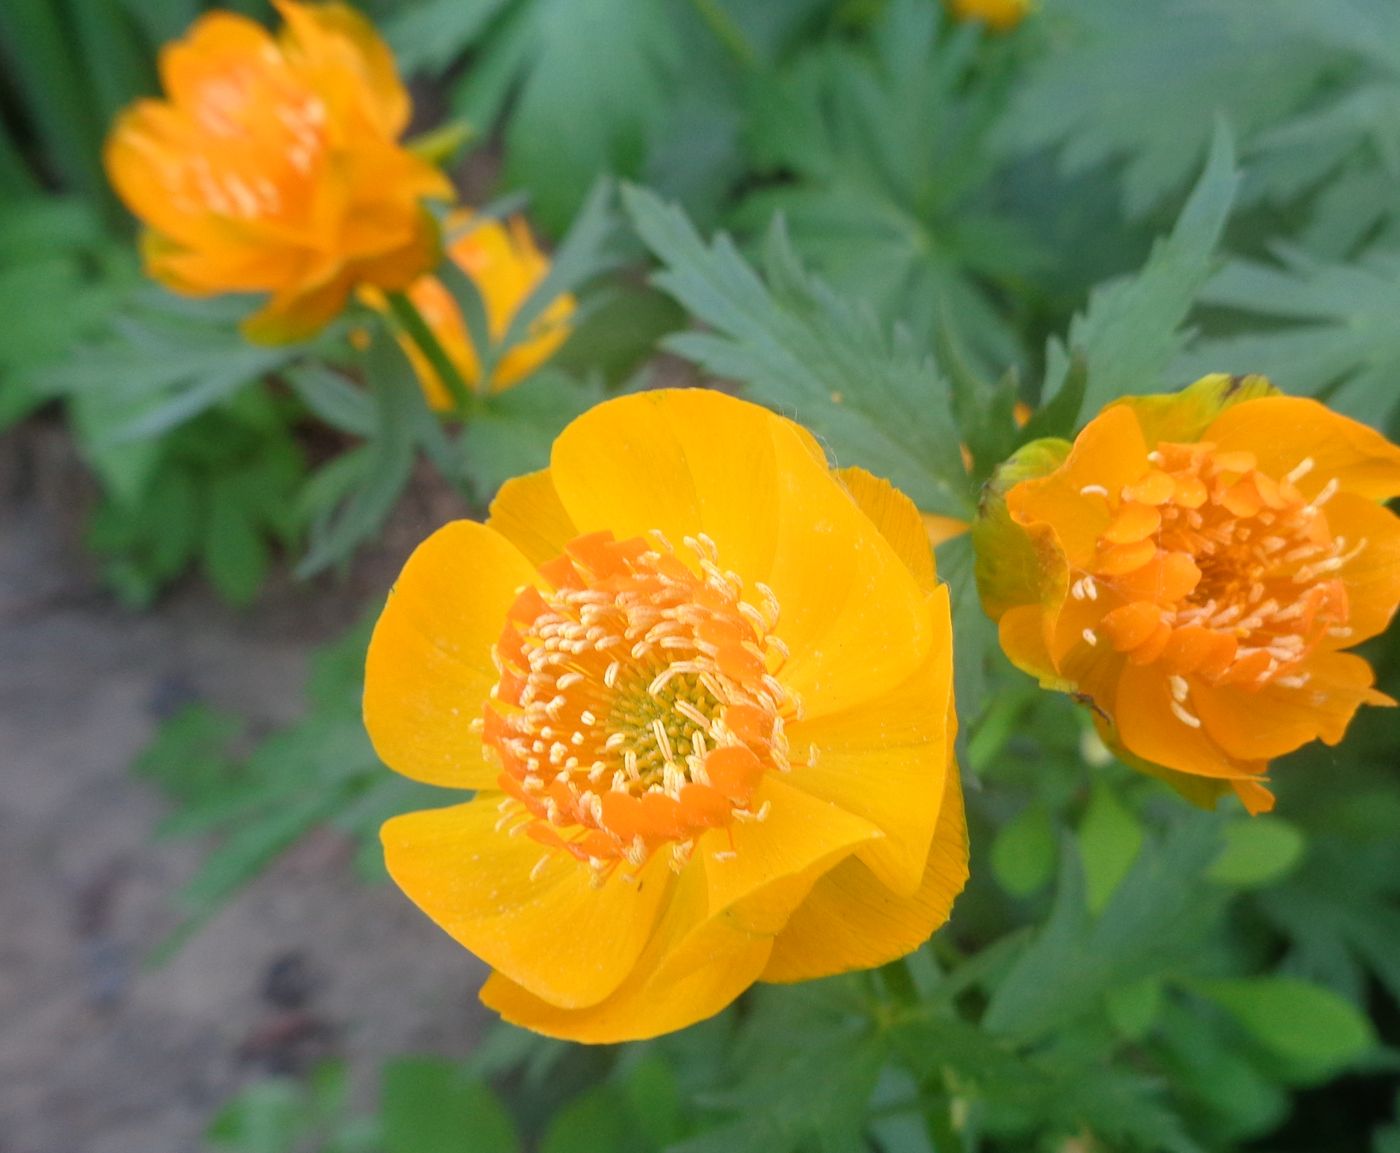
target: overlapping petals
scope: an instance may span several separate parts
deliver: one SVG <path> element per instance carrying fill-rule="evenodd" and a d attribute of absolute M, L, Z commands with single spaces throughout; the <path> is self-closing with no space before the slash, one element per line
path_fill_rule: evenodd
<path fill-rule="evenodd" d="M 485 525 L 457 522 L 430 538 L 408 562 L 376 630 L 367 665 L 366 725 L 387 764 L 418 779 L 479 790 L 464 806 L 397 817 L 382 832 L 391 875 L 432 918 L 495 969 L 481 996 L 508 1019 L 542 1032 L 591 1042 L 651 1036 L 715 1014 L 756 980 L 794 981 L 882 963 L 914 949 L 945 921 L 967 874 L 966 830 L 952 749 L 951 637 L 946 590 L 938 586 L 917 510 L 890 486 L 859 471 L 832 473 L 815 441 L 786 419 L 712 391 L 642 393 L 604 404 L 574 422 L 555 444 L 549 470 L 507 484 Z"/>
<path fill-rule="evenodd" d="M 450 199 L 452 189 L 442 174 L 399 144 L 411 107 L 388 50 L 365 19 L 341 3 L 314 5 L 275 0 L 285 24 L 276 37 L 254 21 L 233 13 L 216 11 L 201 18 L 185 38 L 164 48 L 159 63 L 165 99 L 139 101 L 120 116 L 107 141 L 105 161 L 114 188 L 145 225 L 144 252 L 149 274 L 177 292 L 199 296 L 238 292 L 271 294 L 268 303 L 244 327 L 250 338 L 273 343 L 305 338 L 338 314 L 357 285 L 401 291 L 436 262 L 437 228 L 422 204 L 426 198 Z"/>
<path fill-rule="evenodd" d="M 1202 804 L 1232 789 L 1253 812 L 1269 809 L 1274 799 L 1262 781 L 1270 760 L 1315 739 L 1337 744 L 1359 705 L 1393 703 L 1374 689 L 1370 666 L 1347 649 L 1385 629 L 1400 601 L 1400 519 L 1379 503 L 1400 493 L 1400 450 L 1374 431 L 1309 400 L 1281 396 L 1263 379 L 1214 376 L 1176 395 L 1126 399 L 1106 408 L 1073 442 L 1039 440 L 1004 465 L 987 494 L 975 533 L 981 594 L 1010 658 L 1050 687 L 1074 693 L 1092 708 L 1101 734 L 1130 762 L 1169 781 Z"/>

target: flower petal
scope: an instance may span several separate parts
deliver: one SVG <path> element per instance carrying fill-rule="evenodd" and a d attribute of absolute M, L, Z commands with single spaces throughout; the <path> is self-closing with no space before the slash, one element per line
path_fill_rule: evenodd
<path fill-rule="evenodd" d="M 1349 647 L 1379 634 L 1387 628 L 1400 601 L 1400 518 L 1383 505 L 1348 492 L 1339 492 L 1325 507 L 1329 527 L 1336 536 L 1343 537 L 1354 547 L 1364 541 L 1364 546 L 1337 574 L 1345 583 L 1348 606 L 1347 626 L 1351 632 L 1344 638 L 1338 638 L 1337 647 Z"/>
<path fill-rule="evenodd" d="M 530 838 L 496 830 L 499 794 L 488 793 L 462 806 L 404 814 L 387 822 L 381 832 L 389 873 L 404 892 L 449 935 L 492 966 L 539 997 L 570 1009 L 599 1003 L 620 986 L 645 948 L 672 882 L 666 862 L 657 857 L 630 883 L 620 868 L 595 888 L 591 869 L 563 852 L 548 850 Z"/>
<path fill-rule="evenodd" d="M 1007 506 L 1013 518 L 1021 524 L 1045 523 L 1054 525 L 1063 548 L 1071 563 L 1083 568 L 1094 557 L 1097 540 L 1112 518 L 1101 492 L 1114 493 L 1141 476 L 1147 465 L 1148 448 L 1134 411 L 1126 405 L 1108 407 L 1083 429 L 1062 465 L 1047 476 L 1018 483 L 1006 494 Z"/>
<path fill-rule="evenodd" d="M 901 560 L 814 453 L 811 438 L 790 423 L 755 406 L 706 390 L 672 390 L 635 394 L 595 408 L 572 423 L 556 441 L 550 469 L 562 503 L 582 532 L 606 528 L 623 537 L 660 529 L 677 547 L 685 536 L 705 532 L 717 543 L 720 565 L 742 575 L 748 588 L 765 581 L 775 592 L 782 614 L 776 631 L 793 653 L 778 677 L 802 699 L 808 717 L 840 709 L 883 692 L 909 675 L 927 652 L 931 627 L 919 588 Z"/>
<path fill-rule="evenodd" d="M 1240 758 L 1231 755 L 1214 736 L 1214 731 L 1204 724 L 1193 726 L 1179 718 L 1172 709 L 1172 697 L 1167 679 L 1158 668 L 1127 663 L 1121 665 L 1115 703 L 1111 711 L 1121 743 L 1141 758 L 1179 772 L 1217 779 L 1233 779 L 1262 775 L 1267 766 L 1264 758 Z"/>
<path fill-rule="evenodd" d="M 785 909 L 751 907 L 745 911 L 745 927 L 757 927 L 757 919 L 780 923 L 802 897 L 818 872 L 883 834 L 874 824 L 851 814 L 835 804 L 814 797 L 769 773 L 755 790 L 753 806 L 771 805 L 765 821 L 736 822 L 727 828 L 711 830 L 697 841 L 692 867 L 702 867 L 707 881 L 707 912 L 713 917 L 758 894 L 767 886 L 787 878 L 803 878 L 805 883 L 792 889 L 767 894 L 765 905 L 787 901 Z"/>
<path fill-rule="evenodd" d="M 705 532 L 717 542 L 722 564 L 751 579 L 768 571 L 778 535 L 779 501 L 771 430 L 776 419 L 765 410 L 710 390 L 661 390 L 621 397 L 584 413 L 564 430 L 553 446 L 550 470 L 561 501 L 583 533 L 609 528 L 620 539 L 659 530 L 679 549 L 685 536 Z"/>
<path fill-rule="evenodd" d="M 581 534 L 561 502 L 548 470 L 542 470 L 509 480 L 501 487 L 491 505 L 487 524 L 512 542 L 531 563 L 538 566 L 563 554 L 566 544 Z"/>
<path fill-rule="evenodd" d="M 396 137 L 407 127 L 411 111 L 408 94 L 398 76 L 393 54 L 368 19 L 343 3 L 300 4 L 287 0 L 272 0 L 285 23 L 283 41 L 289 57 L 301 56 L 306 64 L 336 71 L 352 69 L 368 97 L 364 102 L 379 128 L 390 137 Z M 344 92 L 336 94 L 347 98 L 358 93 Z"/>
<path fill-rule="evenodd" d="M 952 640 L 948 592 L 945 586 L 930 596 L 936 632 L 926 660 L 903 684 L 855 708 L 789 726 L 796 761 L 810 743 L 817 752 L 815 763 L 795 765 L 789 784 L 876 825 L 885 836 L 859 848 L 858 855 L 881 885 L 905 896 L 920 886 L 948 774 L 957 770 L 950 764 L 954 722 L 952 711 Z"/>
<path fill-rule="evenodd" d="M 887 480 L 876 476 L 859 467 L 848 467 L 836 470 L 836 474 L 864 513 L 870 518 L 925 592 L 932 592 L 937 586 L 934 556 L 930 546 L 933 530 L 928 524 L 931 516 L 922 516 L 912 501 Z M 958 522 L 964 532 L 968 527 L 965 522 Z"/>
<path fill-rule="evenodd" d="M 644 1039 L 684 1027 L 720 1012 L 752 984 L 763 970 L 773 945 L 772 937 L 739 930 L 725 917 L 701 920 L 705 902 L 704 879 L 699 870 L 689 870 L 676 884 L 672 900 L 651 942 L 625 982 L 608 999 L 588 1008 L 568 1010 L 546 1002 L 499 973 L 491 977 L 481 991 L 482 1002 L 513 1023 L 547 1035 L 587 1043 L 608 1043 Z"/>
<path fill-rule="evenodd" d="M 938 819 L 917 890 L 911 897 L 899 897 L 880 884 L 872 871 L 861 861 L 853 858 L 842 862 L 820 879 L 777 937 L 762 980 L 789 983 L 885 964 L 918 948 L 949 916 L 954 901 L 968 879 L 968 841 L 960 779 L 954 766 L 946 775 Z"/>
<path fill-rule="evenodd" d="M 1394 702 L 1372 688 L 1374 677 L 1367 661 L 1350 653 L 1316 653 L 1306 661 L 1307 684 L 1295 689 L 1272 683 L 1252 692 L 1233 685 L 1218 686 L 1196 685 L 1190 698 L 1203 723 L 1214 739 L 1235 757 L 1245 759 L 1267 759 L 1285 754 L 1317 738 L 1332 746 L 1340 742 L 1352 717 L 1361 704 L 1386 705 Z"/>
<path fill-rule="evenodd" d="M 460 788 L 493 788 L 498 770 L 484 759 L 480 737 L 472 728 L 497 677 L 490 653 L 518 589 L 536 579 L 535 570 L 513 544 L 490 528 L 467 520 L 447 524 L 422 543 L 408 560 L 376 626 L 368 652 L 364 709 L 366 726 L 380 758 L 397 771 L 427 783 Z"/>
<path fill-rule="evenodd" d="M 1400 449 L 1372 428 L 1338 414 L 1313 399 L 1273 395 L 1226 409 L 1203 436 L 1223 450 L 1247 450 L 1255 455 L 1260 471 L 1279 479 L 1310 458 L 1315 464 L 1297 483 L 1298 490 L 1310 498 L 1334 477 L 1343 491 L 1382 501 L 1400 494 Z"/>

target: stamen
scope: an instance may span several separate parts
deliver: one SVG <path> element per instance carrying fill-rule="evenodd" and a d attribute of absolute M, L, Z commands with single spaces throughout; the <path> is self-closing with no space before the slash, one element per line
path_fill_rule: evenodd
<path fill-rule="evenodd" d="M 1175 716 L 1185 724 L 1194 729 L 1200 729 L 1202 725 L 1201 720 L 1189 711 L 1178 701 L 1172 700 L 1170 704 L 1171 710 Z"/>
<path fill-rule="evenodd" d="M 1285 480 L 1291 484 L 1295 484 L 1310 472 L 1315 467 L 1315 461 L 1310 457 L 1306 457 L 1293 469 L 1285 475 Z"/>

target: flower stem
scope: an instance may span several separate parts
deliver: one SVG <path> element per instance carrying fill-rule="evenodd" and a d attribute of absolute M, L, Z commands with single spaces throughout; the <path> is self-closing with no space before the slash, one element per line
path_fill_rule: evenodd
<path fill-rule="evenodd" d="M 393 318 L 417 347 L 452 396 L 455 409 L 464 416 L 470 416 L 476 407 L 476 397 L 432 330 L 407 294 L 402 291 L 389 291 L 385 295 Z"/>

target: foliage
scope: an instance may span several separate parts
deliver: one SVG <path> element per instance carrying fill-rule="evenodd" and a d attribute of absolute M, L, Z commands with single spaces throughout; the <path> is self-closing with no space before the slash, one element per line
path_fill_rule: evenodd
<path fill-rule="evenodd" d="M 998 205 L 991 183 L 996 164 L 986 139 L 1002 107 L 1008 75 L 1001 60 L 981 54 L 972 28 L 948 29 L 933 4 L 899 0 L 888 5 L 862 42 L 820 41 L 753 87 L 746 136 L 753 167 L 764 183 L 745 197 L 738 210 L 739 222 L 762 227 L 775 212 L 783 215 L 799 249 L 834 286 L 871 303 L 882 315 L 896 315 L 927 339 L 943 325 L 953 325 L 978 359 L 998 368 L 1017 358 L 1015 341 L 988 285 L 1017 284 L 1045 257 L 1031 233 Z"/>
<path fill-rule="evenodd" d="M 302 576 L 345 568 L 380 533 L 406 489 L 427 473 L 478 514 L 504 479 L 542 466 L 558 429 L 611 391 L 678 379 L 676 361 L 791 415 L 815 431 L 835 461 L 887 475 L 929 513 L 968 519 L 994 466 L 1031 437 L 1070 435 L 1107 401 L 1179 385 L 1207 371 L 1256 372 L 1394 434 L 1400 415 L 1400 15 L 1389 0 L 1184 0 L 1170 5 L 1054 0 L 1002 38 L 959 24 L 921 0 L 369 0 L 374 15 L 432 111 L 470 124 L 469 181 L 558 240 L 553 268 L 497 355 L 561 292 L 582 293 L 575 331 L 557 359 L 518 387 L 448 416 L 430 410 L 389 325 L 355 307 L 314 343 L 268 350 L 236 336 L 249 300 L 182 300 L 140 285 L 132 238 L 100 172 L 99 145 L 115 110 L 153 86 L 156 50 L 209 6 L 199 0 L 7 0 L 0 8 L 0 431 L 42 409 L 64 418 L 103 491 L 87 536 L 120 597 L 140 605 L 192 567 L 235 603 L 248 603 L 282 556 Z M 946 934 L 888 969 L 791 989 L 760 989 L 724 1016 L 678 1035 L 618 1049 L 576 1050 L 502 1029 L 466 1064 L 406 1056 L 385 1066 L 377 1109 L 352 1101 L 345 1067 L 247 1088 L 212 1123 L 210 1148 L 251 1153 L 477 1150 L 948 1153 L 1400 1149 L 1396 1012 L 1400 997 L 1400 809 L 1393 719 L 1362 718 L 1339 749 L 1308 749 L 1276 767 L 1278 815 L 1200 814 L 1114 763 L 1074 710 L 1009 669 L 977 601 L 967 537 L 941 544 L 937 564 L 954 597 L 960 748 L 974 842 L 973 879 Z M 383 770 L 359 722 L 363 625 L 315 657 L 304 718 L 270 735 L 203 705 L 171 718 L 136 768 L 172 800 L 165 835 L 206 837 L 210 851 L 181 898 L 186 935 L 301 836 L 329 823 L 353 839 L 365 875 L 378 874 L 377 824 L 438 796 Z M 442 272 L 479 345 L 489 345 L 480 295 L 465 275 Z M 1373 646 L 1383 689 L 1397 692 L 1395 639 Z M 633 181 L 619 213 L 602 173 Z"/>
<path fill-rule="evenodd" d="M 161 588 L 196 563 L 215 589 L 232 605 L 248 604 L 255 597 L 272 562 L 272 544 L 288 547 L 299 537 L 301 526 L 294 498 L 305 472 L 301 451 L 290 435 L 285 407 L 254 391 L 243 391 L 218 410 L 205 413 L 159 441 L 159 453 L 133 491 L 110 488 L 90 519 L 87 544 L 104 559 L 107 579 L 118 595 L 130 605 L 149 606 Z"/>

